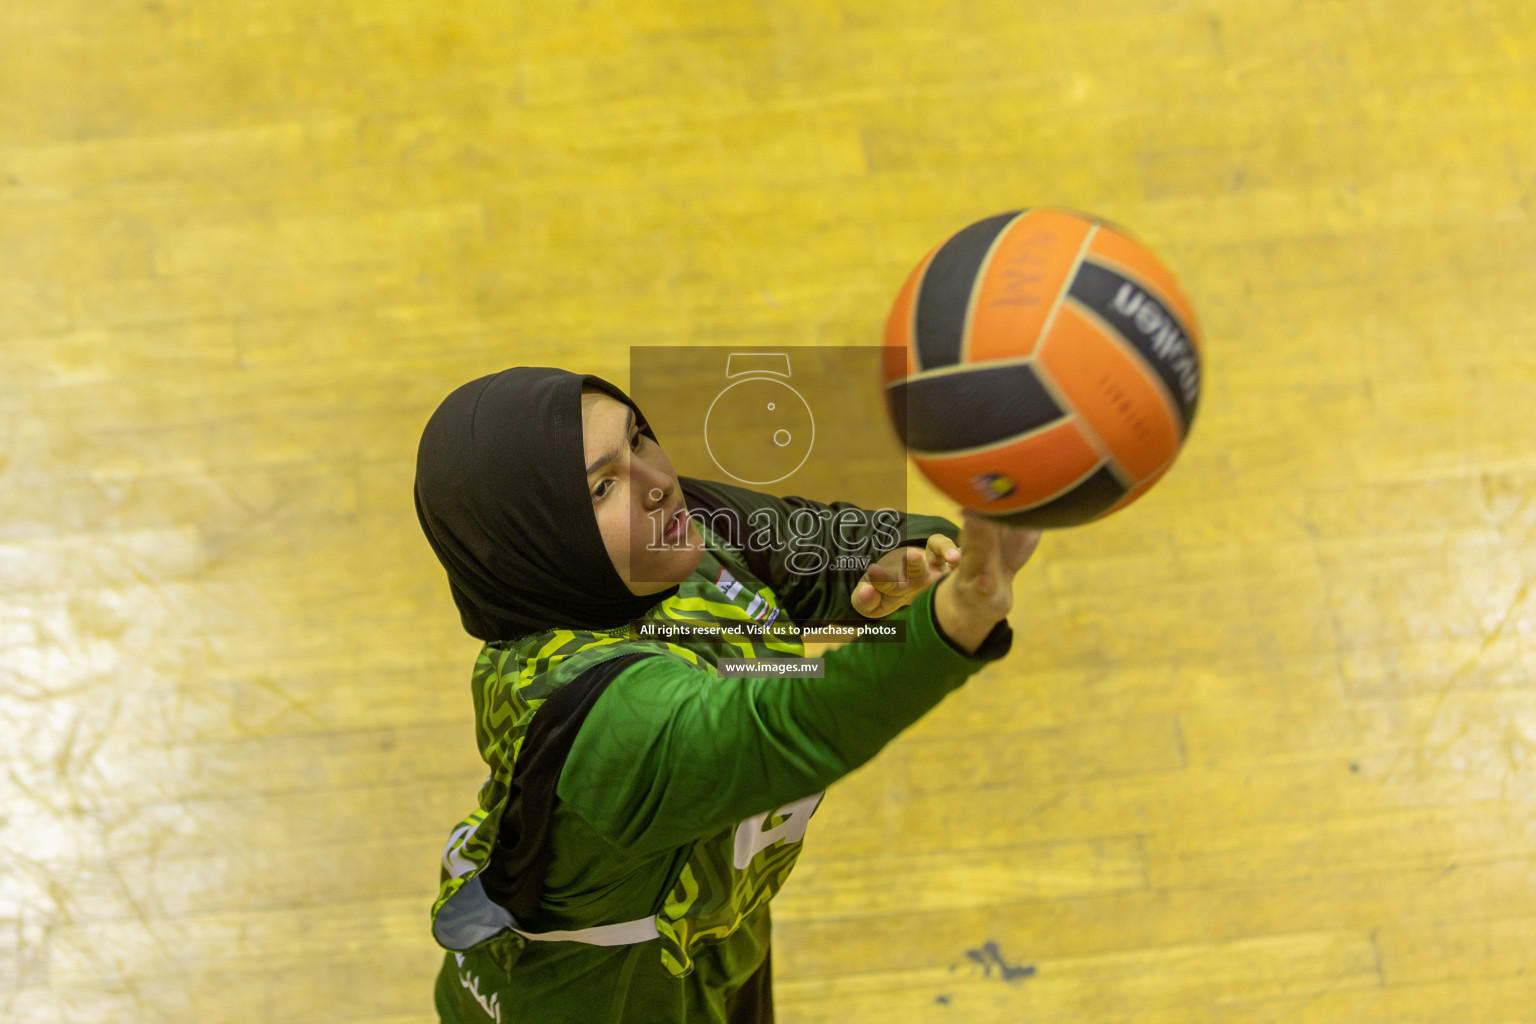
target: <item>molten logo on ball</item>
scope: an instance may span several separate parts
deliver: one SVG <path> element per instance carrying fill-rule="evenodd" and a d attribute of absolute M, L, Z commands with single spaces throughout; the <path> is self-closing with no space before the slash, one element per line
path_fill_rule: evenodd
<path fill-rule="evenodd" d="M 995 473 L 984 473 L 973 476 L 969 481 L 984 501 L 994 501 L 1003 499 L 1014 493 L 1017 488 L 1016 482 L 1010 477 L 1005 474 Z"/>

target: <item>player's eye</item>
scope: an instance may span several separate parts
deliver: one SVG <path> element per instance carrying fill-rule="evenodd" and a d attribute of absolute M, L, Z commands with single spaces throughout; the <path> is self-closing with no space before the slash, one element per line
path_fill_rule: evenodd
<path fill-rule="evenodd" d="M 599 500 L 611 491 L 614 481 L 610 478 L 600 481 L 591 488 L 592 497 L 594 501 Z M 638 451 L 646 438 L 636 426 L 629 437 L 629 449 L 633 453 Z"/>

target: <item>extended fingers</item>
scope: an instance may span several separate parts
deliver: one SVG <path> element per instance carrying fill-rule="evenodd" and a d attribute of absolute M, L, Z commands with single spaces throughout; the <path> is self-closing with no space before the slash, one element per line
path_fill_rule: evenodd
<path fill-rule="evenodd" d="M 962 512 L 961 566 L 975 572 L 995 555 L 998 545 L 998 523 L 965 508 Z"/>
<path fill-rule="evenodd" d="M 865 579 L 869 582 L 877 584 L 908 584 L 923 585 L 927 580 L 928 574 L 923 550 L 915 547 L 901 549 L 899 574 L 895 566 L 888 566 L 879 562 L 871 562 L 866 570 Z M 887 563 L 894 557 L 893 553 L 885 558 Z"/>
<path fill-rule="evenodd" d="M 1029 560 L 1037 549 L 1043 534 L 1037 530 L 1014 530 L 1008 539 L 1007 554 L 1007 560 L 1010 567 L 1016 569 L 1022 568 Z"/>
<path fill-rule="evenodd" d="M 919 585 L 925 582 L 927 577 L 927 569 L 924 551 L 915 547 L 908 547 L 905 551 L 903 564 L 905 579 L 909 584 Z"/>
<path fill-rule="evenodd" d="M 969 511 L 963 510 L 965 529 L 963 538 L 964 565 L 968 573 L 973 576 L 991 570 L 1013 574 L 1023 567 L 1032 557 L 1042 538 L 1042 531 L 1013 526 Z"/>
<path fill-rule="evenodd" d="M 929 539 L 925 548 L 928 562 L 932 569 L 942 573 L 958 564 L 961 558 L 961 552 L 954 541 L 944 534 L 932 534 Z"/>

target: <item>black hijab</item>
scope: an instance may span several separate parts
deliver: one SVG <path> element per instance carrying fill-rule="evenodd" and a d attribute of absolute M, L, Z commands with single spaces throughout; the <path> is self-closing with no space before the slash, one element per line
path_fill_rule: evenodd
<path fill-rule="evenodd" d="M 620 389 L 597 377 L 544 367 L 516 367 L 463 384 L 447 397 L 429 420 L 419 446 L 415 485 L 416 509 L 425 535 L 448 575 L 452 593 L 466 631 L 481 640 L 505 640 L 551 628 L 604 629 L 622 625 L 676 590 L 636 597 L 624 584 L 605 549 L 586 484 L 581 403 L 582 386 L 593 386 L 635 409 L 637 426 L 655 440 L 639 409 Z"/>

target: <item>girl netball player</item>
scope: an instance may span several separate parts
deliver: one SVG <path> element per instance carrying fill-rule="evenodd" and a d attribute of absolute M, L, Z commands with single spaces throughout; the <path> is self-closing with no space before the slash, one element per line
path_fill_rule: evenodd
<path fill-rule="evenodd" d="M 677 476 L 641 413 L 621 391 L 602 380 L 555 369 L 521 367 L 479 379 L 454 390 L 430 419 L 419 448 L 415 493 L 420 522 L 447 575 L 465 630 L 485 643 L 472 675 L 478 746 L 490 769 L 475 810 L 451 833 L 433 914 L 434 937 L 448 950 L 434 993 L 440 1018 L 453 1024 L 666 1024 L 772 1022 L 769 900 L 785 882 L 823 789 L 864 762 L 1012 643 L 1008 623 L 1013 577 L 1033 553 L 1039 535 L 967 515 L 962 545 L 945 520 L 906 515 L 858 526 L 850 505 L 825 506 Z M 826 654 L 821 679 L 774 674 L 805 652 L 799 640 L 770 628 L 774 621 L 848 619 L 855 615 L 905 618 L 903 643 L 853 642 Z M 817 543 L 834 556 L 878 543 L 877 558 L 858 582 L 808 570 L 803 554 Z M 828 525 L 820 535 L 796 530 L 794 549 L 768 526 L 795 517 Z M 727 659 L 759 658 L 762 674 L 723 675 Z M 718 626 L 675 640 L 677 626 Z"/>

